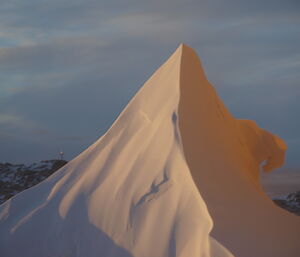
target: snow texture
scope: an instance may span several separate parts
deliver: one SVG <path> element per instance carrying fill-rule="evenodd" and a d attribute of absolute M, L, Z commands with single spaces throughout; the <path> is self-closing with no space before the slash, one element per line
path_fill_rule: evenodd
<path fill-rule="evenodd" d="M 233 256 L 230 252 L 239 257 L 299 257 L 300 253 L 298 244 L 300 223 L 296 216 L 279 209 L 263 192 L 258 182 L 259 166 L 265 160 L 265 171 L 281 166 L 284 161 L 285 144 L 282 140 L 257 126 L 254 122 L 236 120 L 229 113 L 206 78 L 196 53 L 186 45 L 181 45 L 169 59 L 152 76 L 135 96 L 106 133 L 85 151 L 43 182 L 17 195 L 0 206 L 0 253 L 6 257 L 94 257 L 98 256 L 109 257 L 224 257 Z"/>

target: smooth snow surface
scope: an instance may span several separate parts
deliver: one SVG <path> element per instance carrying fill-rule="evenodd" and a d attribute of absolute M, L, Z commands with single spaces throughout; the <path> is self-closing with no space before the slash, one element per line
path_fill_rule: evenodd
<path fill-rule="evenodd" d="M 257 127 L 254 122 L 236 120 L 230 115 L 206 78 L 196 53 L 186 45 L 181 45 L 165 64 L 154 73 L 128 105 L 106 134 L 73 160 L 42 183 L 23 192 L 0 206 L 0 255 L 7 257 L 167 257 L 223 257 L 232 256 L 231 252 L 237 257 L 299 257 L 300 219 L 276 207 L 263 193 L 258 180 L 259 164 L 266 160 L 265 171 L 281 166 L 284 161 L 285 143 L 277 137 Z"/>

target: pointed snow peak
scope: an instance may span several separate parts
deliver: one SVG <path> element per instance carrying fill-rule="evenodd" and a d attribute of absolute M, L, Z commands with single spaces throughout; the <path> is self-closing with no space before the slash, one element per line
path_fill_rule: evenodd
<path fill-rule="evenodd" d="M 217 243 L 215 239 L 223 243 L 238 256 L 249 257 L 257 256 L 272 257 L 299 256 L 299 235 L 300 225 L 297 217 L 279 210 L 268 198 L 262 196 L 260 189 L 249 178 L 253 172 L 259 172 L 259 160 L 271 159 L 272 166 L 279 163 L 272 158 L 285 153 L 276 150 L 275 139 L 267 132 L 232 117 L 206 78 L 196 51 L 182 43 L 168 60 L 152 75 L 134 97 L 109 130 L 94 144 L 44 182 L 27 190 L 0 206 L 0 242 L 1 256 L 12 257 L 20 256 L 24 257 L 57 256 L 73 256 L 96 257 L 100 252 L 102 256 L 121 257 L 208 256 L 233 257 L 230 253 Z M 33 244 L 37 247 L 25 247 Z"/>
<path fill-rule="evenodd" d="M 183 43 L 181 43 L 176 50 L 175 53 L 178 52 L 180 52 L 181 56 L 180 54 L 181 58 L 185 55 L 193 54 L 194 55 L 198 58 L 198 57 L 195 51 L 189 46 Z"/>
<path fill-rule="evenodd" d="M 188 49 L 186 48 L 191 49 L 191 47 L 184 43 L 181 43 L 179 47 L 181 47 L 183 49 Z"/>
<path fill-rule="evenodd" d="M 191 48 L 189 46 L 184 43 L 180 43 L 179 47 L 178 48 L 182 49 L 187 48 Z"/>
<path fill-rule="evenodd" d="M 180 43 L 176 50 L 174 51 L 173 55 L 178 54 L 178 58 L 179 56 L 180 60 L 185 53 L 185 55 L 189 53 L 187 52 L 193 52 L 195 56 L 196 55 L 197 57 L 197 55 L 193 49 L 187 45 L 183 43 Z M 169 58 L 170 59 L 172 56 Z"/>
<path fill-rule="evenodd" d="M 185 80 L 193 80 L 191 79 L 198 81 L 197 83 L 204 82 L 205 84 L 208 82 L 206 77 L 205 72 L 202 66 L 201 61 L 197 54 L 195 50 L 187 45 L 182 43 L 180 46 L 181 51 L 181 55 L 180 66 L 181 67 L 180 71 L 181 85 L 189 85 L 189 83 Z"/>

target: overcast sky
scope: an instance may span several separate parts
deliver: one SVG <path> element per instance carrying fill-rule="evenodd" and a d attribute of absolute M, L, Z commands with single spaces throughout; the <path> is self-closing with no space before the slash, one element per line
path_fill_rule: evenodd
<path fill-rule="evenodd" d="M 238 118 L 253 119 L 262 127 L 282 137 L 288 145 L 287 167 L 300 168 L 300 0 L 255 0 L 251 1 L 231 0 L 184 0 L 153 0 L 149 1 L 111 0 L 2 0 L 0 8 L 0 162 L 19 163 L 58 158 L 58 152 L 64 150 L 66 159 L 70 160 L 82 151 L 104 133 L 130 99 L 149 77 L 169 56 L 181 42 L 188 44 L 198 52 L 209 79 L 216 88 L 219 94 L 232 113 Z"/>

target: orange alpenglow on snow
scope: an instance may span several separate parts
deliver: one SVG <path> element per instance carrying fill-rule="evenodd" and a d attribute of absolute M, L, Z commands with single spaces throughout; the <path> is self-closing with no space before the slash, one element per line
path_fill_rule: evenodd
<path fill-rule="evenodd" d="M 264 193 L 259 183 L 259 169 L 263 161 L 266 172 L 283 164 L 286 147 L 282 140 L 257 126 L 253 121 L 235 119 L 228 111 L 206 78 L 196 53 L 189 47 L 181 45 L 175 52 L 151 77 L 134 97 L 108 131 L 91 146 L 45 181 L 17 195 L 0 206 L 0 254 L 6 257 L 57 257 L 62 256 L 99 257 L 233 257 L 300 257 L 300 219 L 276 206 Z"/>

